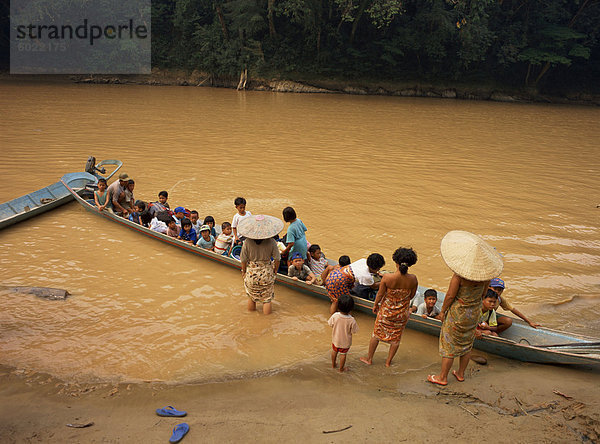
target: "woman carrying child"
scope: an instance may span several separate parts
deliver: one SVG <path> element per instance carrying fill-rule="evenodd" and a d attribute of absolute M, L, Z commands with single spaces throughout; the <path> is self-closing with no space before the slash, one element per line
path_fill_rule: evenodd
<path fill-rule="evenodd" d="M 280 260 L 280 254 L 273 236 L 277 235 L 283 228 L 283 222 L 275 217 L 263 215 L 257 215 L 242 219 L 238 226 L 238 234 L 245 237 L 240 256 L 241 268 L 245 289 L 248 296 L 248 311 L 256 311 L 256 302 L 263 303 L 263 314 L 271 314 L 271 303 L 274 296 L 274 283 Z"/>
<path fill-rule="evenodd" d="M 482 299 L 487 290 L 490 279 L 500 274 L 503 268 L 503 262 L 498 252 L 477 235 L 464 231 L 451 231 L 445 235 L 441 242 L 441 255 L 447 265 L 454 273 L 445 296 L 442 308 L 442 324 L 439 341 L 439 351 L 442 358 L 441 371 L 436 375 L 428 375 L 427 380 L 431 383 L 444 386 L 448 383 L 447 378 L 455 358 L 460 358 L 459 369 L 452 372 L 457 381 L 463 382 L 465 371 L 468 365 L 475 337 L 475 332 L 482 313 Z"/>
<path fill-rule="evenodd" d="M 388 368 L 398 349 L 403 331 L 410 316 L 410 301 L 414 297 L 418 287 L 418 281 L 416 275 L 407 273 L 409 268 L 417 262 L 417 256 L 412 248 L 398 248 L 393 255 L 393 260 L 396 264 L 396 273 L 385 274 L 382 278 L 372 311 L 377 315 L 374 327 L 374 331 L 369 344 L 368 356 L 359 359 L 366 364 L 371 365 L 373 357 L 380 340 L 390 344 L 388 356 L 385 364 Z"/>

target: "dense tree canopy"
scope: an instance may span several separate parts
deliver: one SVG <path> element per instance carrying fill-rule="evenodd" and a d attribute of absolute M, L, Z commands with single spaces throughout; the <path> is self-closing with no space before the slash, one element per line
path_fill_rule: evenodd
<path fill-rule="evenodd" d="M 153 65 L 161 67 L 196 69 L 216 75 L 237 75 L 246 67 L 253 76 L 297 74 L 320 77 L 330 76 L 398 80 L 407 79 L 487 81 L 551 88 L 553 84 L 572 84 L 576 88 L 595 88 L 600 71 L 600 1 L 596 0 L 153 0 Z"/>

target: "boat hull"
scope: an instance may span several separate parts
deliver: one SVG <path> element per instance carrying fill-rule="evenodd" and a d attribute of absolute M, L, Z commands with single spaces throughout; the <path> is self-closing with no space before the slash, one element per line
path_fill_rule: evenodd
<path fill-rule="evenodd" d="M 523 323 L 519 320 L 513 319 L 513 326 L 507 331 L 511 334 L 506 334 L 509 338 L 486 336 L 475 341 L 474 348 L 487 352 L 520 361 L 553 364 L 575 364 L 579 365 L 600 364 L 600 355 L 567 353 L 535 346 L 537 344 L 549 345 L 553 343 L 570 342 L 577 344 L 597 343 L 598 339 L 540 328 L 535 329 Z M 107 211 L 101 212 L 87 200 L 85 195 L 81 196 L 72 189 L 71 193 L 78 203 L 88 211 L 104 218 L 120 224 L 140 233 L 189 252 L 237 269 L 242 268 L 239 260 L 221 255 L 186 243 L 151 230 Z M 309 285 L 301 281 L 294 280 L 285 275 L 277 274 L 276 283 L 297 291 L 329 301 L 326 289 L 321 286 Z M 439 337 L 441 323 L 438 319 L 424 318 L 418 315 L 411 314 L 407 324 L 408 328 Z M 355 301 L 355 309 L 373 316 L 373 302 L 353 296 Z M 419 287 L 419 293 L 423 295 L 425 287 Z M 444 299 L 441 294 L 438 302 Z"/>

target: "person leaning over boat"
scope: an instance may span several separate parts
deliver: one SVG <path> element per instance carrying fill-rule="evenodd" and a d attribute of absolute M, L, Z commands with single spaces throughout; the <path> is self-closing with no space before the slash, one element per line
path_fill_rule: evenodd
<path fill-rule="evenodd" d="M 470 357 L 475 337 L 475 331 L 480 319 L 482 311 L 482 299 L 488 288 L 491 278 L 500 274 L 503 268 L 503 262 L 499 254 L 479 236 L 465 231 L 451 231 L 444 236 L 441 242 L 441 254 L 448 267 L 454 272 L 447 291 L 442 308 L 442 323 L 439 340 L 439 351 L 442 358 L 441 371 L 436 375 L 428 375 L 427 380 L 432 383 L 444 386 L 448 383 L 447 378 L 455 358 L 460 358 L 459 370 L 451 372 L 459 382 L 463 382 L 465 373 Z"/>
<path fill-rule="evenodd" d="M 112 205 L 112 210 L 117 214 L 124 217 L 128 215 L 129 211 L 124 207 L 126 199 L 126 194 L 125 192 L 128 186 L 129 178 L 128 173 L 121 173 L 119 176 L 119 180 L 114 182 L 107 188 L 109 199 Z"/>
<path fill-rule="evenodd" d="M 263 303 L 263 311 L 265 315 L 272 313 L 271 303 L 274 296 L 274 284 L 281 257 L 276 242 L 273 237 L 281 231 L 284 225 L 282 221 L 274 217 L 265 215 L 252 215 L 241 220 L 238 225 L 237 230 L 238 235 L 245 237 L 240 255 L 242 277 L 243 277 L 245 289 L 248 296 L 248 311 L 254 311 L 258 302 Z"/>
<path fill-rule="evenodd" d="M 344 294 L 349 294 L 357 281 L 360 285 L 370 286 L 374 289 L 379 289 L 379 282 L 375 283 L 374 277 L 385 264 L 383 256 L 377 253 L 373 253 L 366 259 L 360 259 L 346 266 L 337 269 L 333 269 L 326 277 L 325 284 L 331 302 L 330 311 L 331 315 L 337 311 L 337 303 L 339 297 Z"/>
<path fill-rule="evenodd" d="M 505 282 L 499 278 L 495 278 L 490 281 L 489 288 L 495 292 L 498 296 L 499 304 L 502 309 L 513 313 L 534 328 L 540 327 L 541 325 L 530 320 L 521 312 L 510 303 L 503 294 L 505 287 Z M 502 316 L 497 318 L 498 326 L 497 332 L 500 333 L 509 328 L 512 324 L 512 319 L 507 316 Z"/>

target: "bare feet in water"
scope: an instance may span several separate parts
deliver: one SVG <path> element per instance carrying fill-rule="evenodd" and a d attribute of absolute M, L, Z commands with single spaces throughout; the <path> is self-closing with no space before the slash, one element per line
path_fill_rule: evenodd
<path fill-rule="evenodd" d="M 362 357 L 361 356 L 360 361 L 368 365 L 372 365 L 372 360 L 370 360 L 366 357 Z"/>

